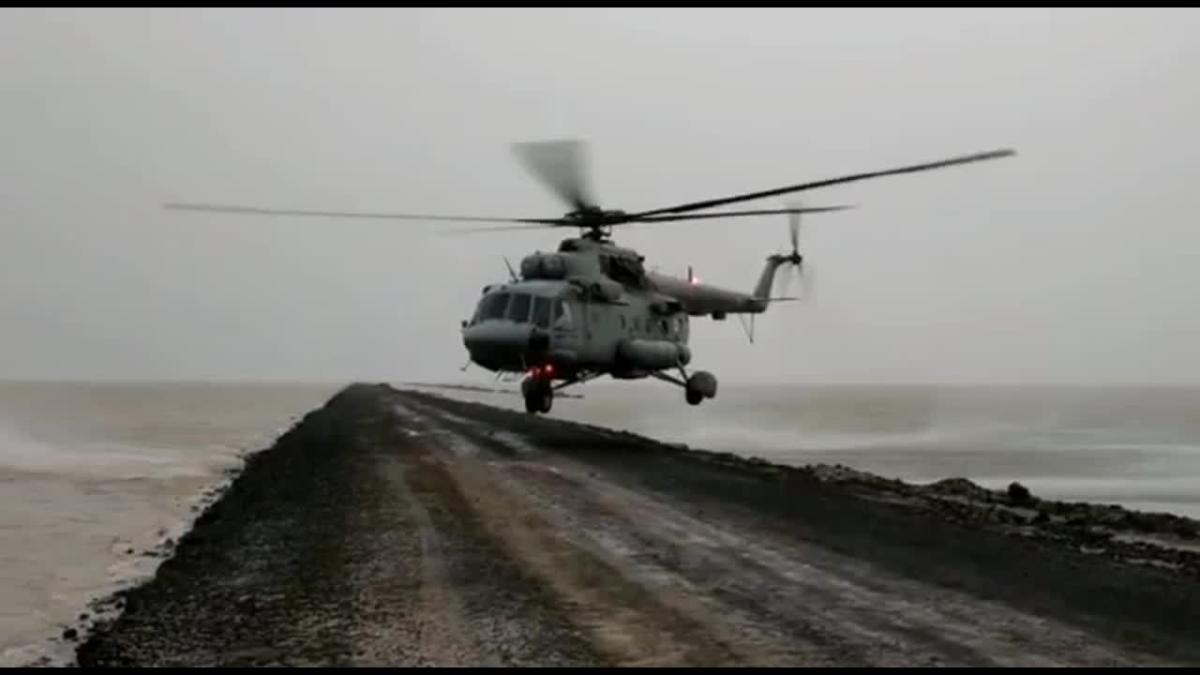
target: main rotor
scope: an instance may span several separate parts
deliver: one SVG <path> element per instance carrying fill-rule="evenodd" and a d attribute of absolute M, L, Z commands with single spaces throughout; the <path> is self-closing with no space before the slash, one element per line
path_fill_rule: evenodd
<path fill-rule="evenodd" d="M 623 210 L 603 209 L 593 198 L 587 178 L 584 143 L 577 140 L 551 140 L 517 143 L 511 147 L 529 172 L 571 209 L 559 218 L 522 218 L 475 216 L 453 216 L 407 213 L 381 213 L 269 209 L 257 207 L 188 203 L 171 203 L 163 206 L 168 209 L 284 216 L 306 216 L 519 224 L 514 226 L 462 230 L 467 232 L 572 227 L 581 229 L 581 237 L 600 242 L 610 239 L 613 227 L 618 225 L 789 214 L 829 212 L 852 208 L 848 206 L 742 210 L 696 213 L 717 207 L 883 176 L 911 173 L 1016 155 L 1015 151 L 1008 149 L 985 152 L 892 169 L 847 175 L 766 190 L 630 213 Z"/>
<path fill-rule="evenodd" d="M 611 237 L 613 225 L 624 221 L 627 216 L 626 212 L 619 210 L 607 210 L 597 207 L 589 207 L 564 214 L 563 219 L 581 230 L 581 237 L 599 241 L 603 241 Z"/>

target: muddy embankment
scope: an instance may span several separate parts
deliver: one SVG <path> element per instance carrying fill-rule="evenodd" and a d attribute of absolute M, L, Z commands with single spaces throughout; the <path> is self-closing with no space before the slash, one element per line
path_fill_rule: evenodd
<path fill-rule="evenodd" d="M 218 501 L 209 506 L 150 581 L 102 602 L 120 616 L 94 625 L 77 649 L 80 665 L 925 665 L 1090 665 L 1200 663 L 1200 556 L 1196 521 L 1111 507 L 1044 501 L 1018 487 L 995 493 L 956 478 L 920 487 L 833 466 L 795 468 L 657 443 L 634 435 L 381 386 L 354 385 L 299 422 L 270 449 L 254 455 Z"/>

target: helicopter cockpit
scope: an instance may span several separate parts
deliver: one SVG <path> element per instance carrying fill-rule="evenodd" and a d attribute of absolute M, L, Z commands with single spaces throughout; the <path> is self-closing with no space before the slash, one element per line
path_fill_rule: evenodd
<path fill-rule="evenodd" d="M 488 321 L 505 321 L 521 324 L 530 324 L 544 330 L 556 329 L 561 330 L 569 330 L 572 324 L 569 304 L 562 298 L 527 292 L 519 287 L 485 294 L 478 302 L 475 315 L 467 325 L 471 326 Z"/>

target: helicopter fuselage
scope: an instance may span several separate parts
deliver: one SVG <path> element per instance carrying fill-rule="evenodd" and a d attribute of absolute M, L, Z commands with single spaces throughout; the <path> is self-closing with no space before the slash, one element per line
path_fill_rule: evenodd
<path fill-rule="evenodd" d="M 653 376 L 699 390 L 688 398 L 715 395 L 715 378 L 705 372 L 693 383 L 684 369 L 693 360 L 689 343 L 690 317 L 709 315 L 720 320 L 730 313 L 763 313 L 769 304 L 768 294 L 776 269 L 787 259 L 770 255 L 754 289 L 748 294 L 699 283 L 695 278 L 680 278 L 644 271 L 640 254 L 605 241 L 581 238 L 564 240 L 557 253 L 533 253 L 521 261 L 521 277 L 484 287 L 471 319 L 463 322 L 462 339 L 473 363 L 491 371 L 527 374 L 524 389 L 549 388 L 557 380 L 569 384 L 604 375 L 619 379 L 636 379 Z M 669 372 L 680 372 L 688 381 L 676 380 Z"/>
<path fill-rule="evenodd" d="M 645 377 L 651 370 L 669 369 L 690 363 L 691 355 L 687 345 L 690 327 L 688 313 L 666 307 L 666 303 L 645 292 L 611 289 L 609 297 L 577 282 L 537 280 L 524 280 L 485 287 L 473 317 L 463 328 L 463 340 L 473 362 L 492 371 L 527 372 L 532 376 L 548 379 L 570 379 L 586 372 L 600 372 L 623 378 Z"/>

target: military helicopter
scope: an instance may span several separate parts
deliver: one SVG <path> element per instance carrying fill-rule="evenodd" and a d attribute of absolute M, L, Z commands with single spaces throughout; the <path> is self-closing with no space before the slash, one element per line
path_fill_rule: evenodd
<path fill-rule="evenodd" d="M 997 150 L 898 168 L 842 176 L 761 191 L 635 212 L 602 209 L 591 195 L 585 179 L 585 145 L 577 139 L 519 142 L 512 147 L 529 171 L 572 209 L 560 217 L 524 218 L 286 210 L 239 206 L 173 203 L 164 208 L 269 215 L 400 219 L 521 224 L 487 231 L 549 228 L 577 228 L 580 235 L 561 240 L 556 251 L 532 253 L 520 261 L 519 274 L 509 266 L 509 280 L 484 286 L 471 318 L 461 321 L 461 337 L 471 362 L 496 373 L 522 375 L 521 390 L 528 413 L 549 413 L 556 392 L 603 376 L 625 380 L 652 377 L 682 387 L 686 403 L 694 406 L 717 395 L 717 378 L 705 370 L 687 371 L 693 356 L 689 348 L 690 316 L 724 320 L 729 314 L 753 316 L 765 312 L 774 302 L 793 299 L 769 295 L 778 268 L 801 270 L 804 261 L 797 244 L 799 214 L 838 211 L 847 206 L 805 207 L 794 204 L 781 208 L 696 213 L 717 207 L 879 177 L 923 171 L 1015 155 L 1014 150 Z M 773 215 L 785 214 L 790 218 L 792 252 L 770 254 L 753 290 L 741 292 L 702 283 L 691 272 L 684 279 L 644 269 L 645 256 L 612 241 L 612 228 L 623 225 Z"/>

